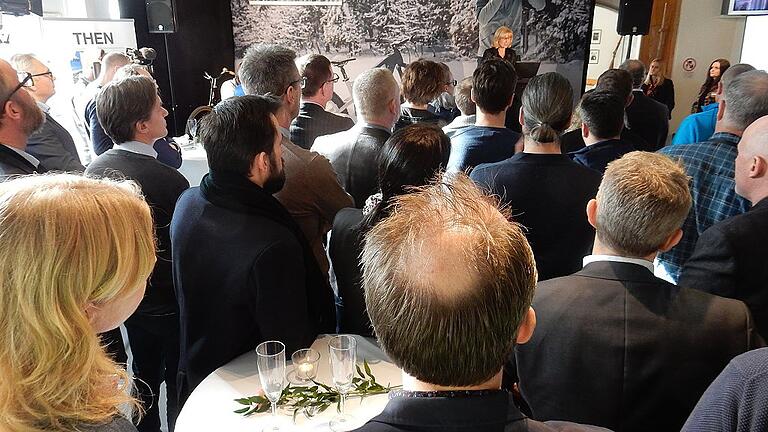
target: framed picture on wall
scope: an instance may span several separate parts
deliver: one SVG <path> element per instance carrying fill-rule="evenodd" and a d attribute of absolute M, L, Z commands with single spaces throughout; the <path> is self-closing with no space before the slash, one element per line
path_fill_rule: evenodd
<path fill-rule="evenodd" d="M 595 49 L 591 49 L 593 50 L 590 50 L 589 60 L 589 64 L 599 64 L 600 50 Z"/>
<path fill-rule="evenodd" d="M 599 45 L 601 42 L 602 29 L 596 29 L 592 31 L 591 44 L 595 45 Z"/>

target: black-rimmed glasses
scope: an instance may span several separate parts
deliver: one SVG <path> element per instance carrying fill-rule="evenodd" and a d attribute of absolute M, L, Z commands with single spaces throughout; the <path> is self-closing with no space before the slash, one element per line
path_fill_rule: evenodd
<path fill-rule="evenodd" d="M 23 87 L 29 87 L 34 85 L 33 75 L 27 72 L 18 72 L 17 74 L 19 78 L 19 83 L 8 95 L 3 101 L 0 105 L 0 111 L 5 107 L 5 105 L 17 91 Z"/>
<path fill-rule="evenodd" d="M 331 82 L 335 83 L 339 81 L 340 78 L 338 74 L 337 73 L 333 73 L 333 77 L 330 79 L 325 81 L 327 82 Z"/>
<path fill-rule="evenodd" d="M 302 89 L 304 89 L 306 85 L 306 77 L 302 77 L 298 79 L 290 82 L 286 88 L 283 92 L 284 95 L 287 92 L 288 88 L 292 87 L 299 82 L 301 90 Z"/>
<path fill-rule="evenodd" d="M 52 80 L 53 80 L 54 76 L 52 71 L 49 70 L 46 72 L 35 74 L 30 75 L 34 78 L 34 77 L 47 76 Z"/>
<path fill-rule="evenodd" d="M 455 87 L 457 85 L 458 81 L 454 79 L 455 80 L 451 80 L 447 82 L 446 81 L 446 85 L 451 85 Z"/>

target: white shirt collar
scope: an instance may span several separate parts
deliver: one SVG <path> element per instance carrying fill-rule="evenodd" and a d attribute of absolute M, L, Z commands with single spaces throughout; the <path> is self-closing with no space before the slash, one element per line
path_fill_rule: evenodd
<path fill-rule="evenodd" d="M 284 128 L 281 126 L 279 126 L 280 133 L 282 134 L 285 139 L 290 140 L 290 133 L 288 129 Z"/>
<path fill-rule="evenodd" d="M 118 149 L 138 154 L 149 156 L 157 159 L 157 153 L 154 149 L 152 145 L 148 145 L 144 143 L 136 141 L 130 141 L 114 145 L 116 149 Z"/>
<path fill-rule="evenodd" d="M 46 114 L 48 114 L 50 110 L 50 108 L 47 104 L 38 101 L 36 102 L 39 108 Z"/>
<path fill-rule="evenodd" d="M 3 145 L 12 150 L 21 156 L 29 162 L 36 168 L 38 168 L 40 163 L 38 159 L 26 152 L 17 148 L 3 144 L 0 144 L 1 145 Z"/>
<path fill-rule="evenodd" d="M 589 264 L 593 262 L 598 262 L 603 261 L 614 262 L 627 263 L 639 265 L 644 267 L 652 273 L 654 272 L 654 268 L 653 263 L 644 259 L 609 255 L 589 255 L 583 258 L 583 266 L 587 266 Z"/>

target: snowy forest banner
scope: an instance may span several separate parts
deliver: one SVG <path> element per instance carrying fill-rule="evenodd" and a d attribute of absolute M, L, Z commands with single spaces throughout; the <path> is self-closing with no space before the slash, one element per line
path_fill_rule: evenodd
<path fill-rule="evenodd" d="M 405 64 L 422 57 L 448 64 L 456 80 L 471 75 L 477 63 L 477 55 L 484 50 L 498 25 L 508 25 L 515 33 L 514 48 L 524 61 L 541 62 L 538 73 L 556 71 L 566 76 L 573 84 L 576 95 L 580 95 L 584 85 L 585 61 L 589 45 L 589 34 L 595 0 L 343 0 L 340 6 L 328 6 L 326 0 L 312 1 L 303 0 L 304 6 L 274 5 L 278 1 L 248 0 L 231 0 L 236 57 L 240 58 L 247 47 L 256 42 L 276 43 L 293 49 L 300 55 L 312 52 L 322 54 L 333 60 L 354 57 L 346 69 L 352 79 L 362 70 L 381 65 L 389 67 L 401 60 Z M 337 84 L 336 91 L 343 94 L 343 86 Z"/>

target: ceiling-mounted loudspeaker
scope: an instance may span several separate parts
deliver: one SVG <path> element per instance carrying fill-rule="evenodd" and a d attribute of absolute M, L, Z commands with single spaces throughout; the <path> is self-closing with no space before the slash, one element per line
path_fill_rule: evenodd
<path fill-rule="evenodd" d="M 618 35 L 647 35 L 649 31 L 653 4 L 653 0 L 620 0 L 619 5 L 617 28 Z"/>
<path fill-rule="evenodd" d="M 172 33 L 176 32 L 176 24 L 173 0 L 147 0 L 146 3 L 147 15 L 150 33 Z"/>

